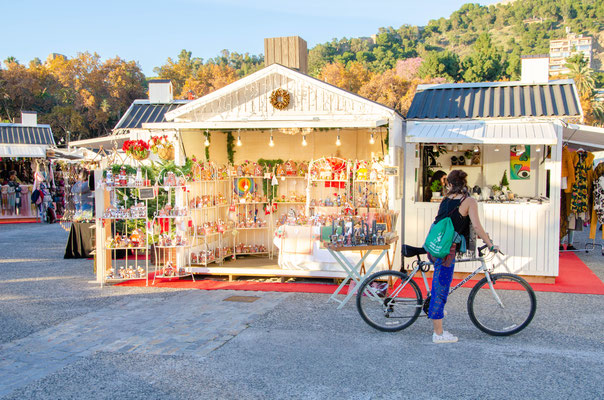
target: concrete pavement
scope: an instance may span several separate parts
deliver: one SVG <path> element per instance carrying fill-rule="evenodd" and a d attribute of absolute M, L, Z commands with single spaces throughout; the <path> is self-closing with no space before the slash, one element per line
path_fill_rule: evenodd
<path fill-rule="evenodd" d="M 538 313 L 529 327 L 518 335 L 506 338 L 491 337 L 474 328 L 466 313 L 467 289 L 460 289 L 450 297 L 446 327 L 461 338 L 459 344 L 432 345 L 429 320 L 421 319 L 405 331 L 389 334 L 373 330 L 360 319 L 352 301 L 339 311 L 335 302 L 327 302 L 329 295 L 215 291 L 160 290 L 153 288 L 100 287 L 92 283 L 91 261 L 60 259 L 67 234 L 56 225 L 0 227 L 0 399 L 157 398 L 165 399 L 231 398 L 340 398 L 363 399 L 400 398 L 428 399 L 447 398 L 604 398 L 604 386 L 600 376 L 604 365 L 603 296 L 549 293 L 538 293 Z M 227 302 L 223 300 L 234 294 L 260 297 L 252 303 Z M 602 255 L 590 253 L 589 265 L 602 277 Z M 27 254 L 19 243 L 36 242 Z"/>

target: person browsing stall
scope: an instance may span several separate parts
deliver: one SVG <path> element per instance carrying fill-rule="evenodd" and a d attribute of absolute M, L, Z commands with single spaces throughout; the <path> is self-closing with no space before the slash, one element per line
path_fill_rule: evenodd
<path fill-rule="evenodd" d="M 456 235 L 448 255 L 443 258 L 435 258 L 429 254 L 429 259 L 434 265 L 434 273 L 432 282 L 431 297 L 428 314 L 433 323 L 433 343 L 450 343 L 457 342 L 458 338 L 447 331 L 443 330 L 444 310 L 453 276 L 456 252 L 466 252 L 466 245 L 469 241 L 470 227 L 471 223 L 478 237 L 484 241 L 491 251 L 498 251 L 499 247 L 494 245 L 482 226 L 479 218 L 477 201 L 471 197 L 467 183 L 467 173 L 461 170 L 452 170 L 447 177 L 447 193 L 441 203 L 434 224 L 447 217 L 451 218 Z"/>

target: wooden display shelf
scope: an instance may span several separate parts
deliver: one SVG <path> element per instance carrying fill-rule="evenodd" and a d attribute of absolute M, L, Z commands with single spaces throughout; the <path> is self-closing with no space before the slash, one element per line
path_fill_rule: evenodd
<path fill-rule="evenodd" d="M 478 168 L 483 166 L 482 164 L 474 165 L 467 165 L 463 164 L 465 165 L 451 165 L 449 169 L 452 170 L 459 167 L 460 168 Z"/>

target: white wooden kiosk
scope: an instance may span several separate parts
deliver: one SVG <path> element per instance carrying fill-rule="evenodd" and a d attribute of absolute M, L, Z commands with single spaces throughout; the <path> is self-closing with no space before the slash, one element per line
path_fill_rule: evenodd
<path fill-rule="evenodd" d="M 228 163 L 227 142 L 227 131 L 241 140 L 241 146 L 235 147 L 234 165 L 241 164 L 244 160 L 273 159 L 308 161 L 322 157 L 340 157 L 346 159 L 371 160 L 372 156 L 384 156 L 388 165 L 400 165 L 403 151 L 403 117 L 394 110 L 278 64 L 273 64 L 227 86 L 169 112 L 165 116 L 167 122 L 143 124 L 143 128 L 159 133 L 172 133 L 181 141 L 175 152 L 177 162 L 183 162 L 185 157 L 204 159 L 206 135 L 209 135 L 209 159 L 220 164 Z M 323 269 L 320 262 L 311 269 L 286 269 L 278 267 L 275 259 L 251 263 L 227 263 L 223 266 L 199 267 L 193 269 L 194 273 L 247 276 L 254 275 L 336 277 L 345 277 L 345 273 L 338 268 Z M 398 176 L 389 177 L 389 209 L 401 211 L 402 185 Z M 278 89 L 285 90 L 289 96 L 289 104 L 284 110 L 278 109 L 271 104 L 270 97 Z M 399 264 L 400 242 L 391 255 Z M 399 215 L 398 232 L 400 238 L 401 221 Z M 271 136 L 275 147 L 268 147 Z M 302 147 L 303 134 L 308 145 Z M 335 145 L 338 138 L 342 144 Z M 376 140 L 370 142 L 372 134 Z M 385 145 L 386 134 L 389 140 Z"/>
<path fill-rule="evenodd" d="M 469 187 L 499 185 L 505 169 L 517 201 L 483 201 L 479 203 L 479 213 L 486 230 L 506 255 L 506 268 L 513 273 L 538 277 L 554 277 L 558 275 L 561 160 L 563 120 L 575 120 L 583 117 L 573 81 L 553 81 L 545 84 L 525 84 L 518 82 L 433 85 L 420 85 L 409 112 L 406 126 L 405 159 L 404 242 L 411 245 L 421 246 L 437 213 L 439 202 L 424 202 L 426 163 L 426 147 L 440 146 L 448 152 L 435 158 L 438 165 L 430 168 L 448 173 L 453 169 L 462 169 L 468 173 Z M 530 152 L 530 173 L 528 179 L 514 180 L 510 178 L 510 149 L 512 145 L 524 145 Z M 477 165 L 451 166 L 451 156 L 459 157 L 467 150 L 480 152 L 480 161 Z M 455 267 L 458 272 L 472 271 L 475 266 L 463 262 Z M 542 278 L 544 282 L 554 278 Z"/>

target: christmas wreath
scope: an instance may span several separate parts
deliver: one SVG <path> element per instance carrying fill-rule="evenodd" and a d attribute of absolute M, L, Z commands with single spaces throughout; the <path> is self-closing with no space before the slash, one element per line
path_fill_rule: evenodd
<path fill-rule="evenodd" d="M 290 94 L 285 90 L 280 88 L 275 90 L 271 93 L 270 100 L 273 107 L 279 110 L 283 110 L 287 108 L 290 102 Z"/>

